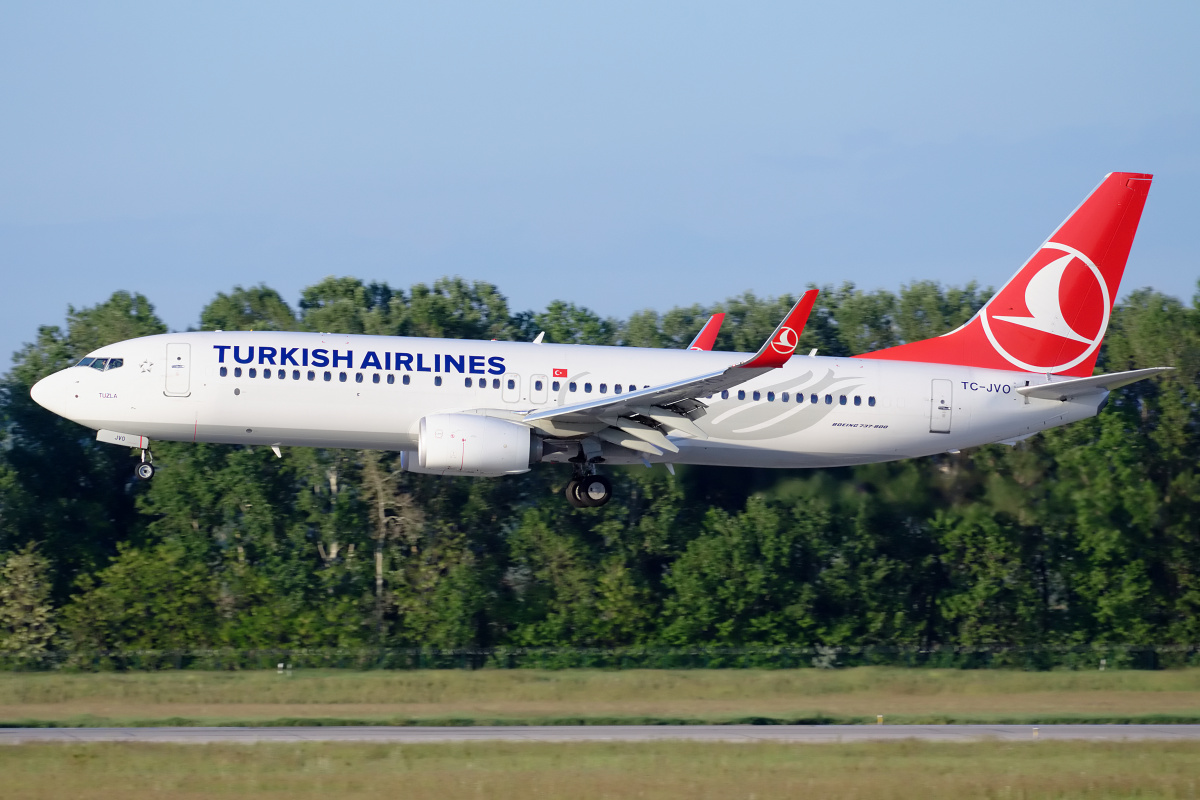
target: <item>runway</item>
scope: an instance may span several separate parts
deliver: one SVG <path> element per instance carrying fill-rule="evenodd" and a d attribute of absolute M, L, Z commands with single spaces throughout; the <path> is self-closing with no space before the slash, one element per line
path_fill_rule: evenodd
<path fill-rule="evenodd" d="M 124 728 L 0 728 L 0 744 L 122 742 L 190 744 L 287 742 L 362 742 L 408 744 L 447 743 L 490 741 L 527 742 L 625 742 L 678 741 L 810 743 L 874 742 L 913 739 L 926 741 L 965 742 L 984 740 L 1010 741 L 1083 740 L 1101 741 L 1200 740 L 1200 725 L 1049 725 L 1036 727 L 1020 725 L 820 725 L 814 726 L 792 725 L 594 726 L 414 727 L 364 726 L 332 727 L 162 727 Z"/>

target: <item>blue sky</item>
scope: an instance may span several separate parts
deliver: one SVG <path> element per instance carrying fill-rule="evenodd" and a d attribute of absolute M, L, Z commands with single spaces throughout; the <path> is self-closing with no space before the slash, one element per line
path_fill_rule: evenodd
<path fill-rule="evenodd" d="M 1190 302 L 1200 275 L 1200 55 L 1200 5 L 1193 3 L 943 3 L 739 4 L 227 3 L 6 3 L 0 10 L 0 256 L 5 283 L 0 352 L 11 353 L 46 323 L 62 323 L 67 305 L 90 306 L 120 288 L 146 293 L 172 328 L 187 328 L 217 291 L 264 282 L 294 302 L 301 288 L 328 275 L 351 275 L 404 287 L 450 274 L 497 283 L 516 311 L 564 298 L 610 315 L 721 299 L 748 290 L 764 296 L 798 292 L 811 281 L 893 289 L 916 279 L 999 285 L 1109 170 L 1157 174 L 1122 290 L 1148 285 Z"/>

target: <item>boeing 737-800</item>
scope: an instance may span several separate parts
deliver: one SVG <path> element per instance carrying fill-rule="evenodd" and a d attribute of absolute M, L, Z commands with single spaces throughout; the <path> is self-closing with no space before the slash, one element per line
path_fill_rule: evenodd
<path fill-rule="evenodd" d="M 711 351 L 721 317 L 712 318 L 687 351 L 531 343 L 286 332 L 185 332 L 146 337 L 108 345 L 33 386 L 32 396 L 43 407 L 98 431 L 98 440 L 142 449 L 139 477 L 152 476 L 151 440 L 210 442 L 271 447 L 306 446 L 400 451 L 403 468 L 420 473 L 490 477 L 522 473 L 541 461 L 574 465 L 566 499 L 577 508 L 604 504 L 613 491 L 598 466 L 659 463 L 781 468 L 828 467 L 917 457 L 1021 438 L 1097 414 L 1113 389 L 1165 370 L 1157 368 L 1092 376 L 1152 178 L 1149 174 L 1111 173 L 968 323 L 942 336 L 848 358 L 794 354 L 817 292 L 807 292 L 754 355 Z"/>

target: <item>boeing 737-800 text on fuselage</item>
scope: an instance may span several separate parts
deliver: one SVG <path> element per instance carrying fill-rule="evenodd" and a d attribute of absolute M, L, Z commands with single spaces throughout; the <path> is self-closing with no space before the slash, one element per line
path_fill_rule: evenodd
<path fill-rule="evenodd" d="M 153 439 L 267 446 L 301 446 L 397 450 L 406 469 L 420 473 L 493 477 L 526 472 L 539 461 L 574 465 L 566 497 L 576 507 L 603 505 L 613 491 L 599 465 L 654 463 L 786 468 L 835 466 L 904 459 L 1016 439 L 1098 414 L 1111 390 L 1164 370 L 1159 368 L 1097 376 L 1092 374 L 1152 178 L 1148 174 L 1111 173 L 969 322 L 944 336 L 845 358 L 793 354 L 817 293 L 807 292 L 755 355 L 711 351 L 720 317 L 714 317 L 687 351 L 535 343 L 281 332 L 188 332 L 145 337 L 105 346 L 32 387 L 33 399 L 55 413 L 97 430 L 99 440 L 143 449 L 140 477 L 153 475 L 148 446 Z"/>

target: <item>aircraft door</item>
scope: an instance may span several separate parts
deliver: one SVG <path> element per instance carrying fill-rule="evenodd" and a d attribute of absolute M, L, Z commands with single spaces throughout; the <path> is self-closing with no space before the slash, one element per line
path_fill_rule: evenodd
<path fill-rule="evenodd" d="M 508 374 L 501 378 L 502 384 L 502 398 L 505 403 L 516 403 L 520 401 L 521 397 L 521 385 L 520 376 L 509 372 Z"/>
<path fill-rule="evenodd" d="M 190 395 L 190 344 L 184 343 L 169 343 L 166 348 L 165 381 L 165 388 L 164 395 L 181 397 Z"/>
<path fill-rule="evenodd" d="M 547 376 L 543 375 L 531 375 L 530 394 L 530 400 L 532 404 L 539 405 L 545 404 L 548 400 L 548 381 Z"/>
<path fill-rule="evenodd" d="M 933 379 L 932 384 L 930 419 L 930 432 L 937 433 L 950 433 L 952 417 L 952 381 L 944 379 Z"/>

